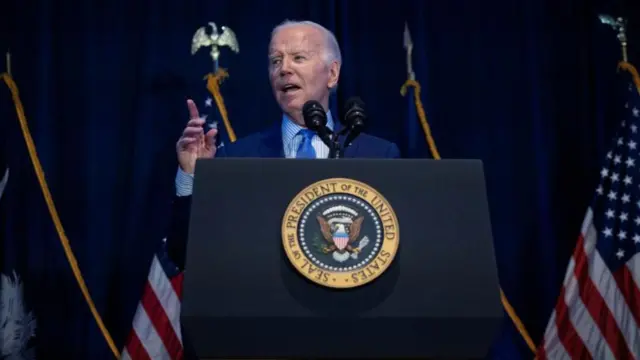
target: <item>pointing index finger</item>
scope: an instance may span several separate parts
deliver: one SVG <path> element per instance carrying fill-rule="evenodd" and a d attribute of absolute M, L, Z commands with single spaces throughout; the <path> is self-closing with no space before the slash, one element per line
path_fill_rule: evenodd
<path fill-rule="evenodd" d="M 198 119 L 199 117 L 199 113 L 195 103 L 190 99 L 188 99 L 187 102 L 188 109 L 189 111 L 189 115 L 191 119 Z"/>

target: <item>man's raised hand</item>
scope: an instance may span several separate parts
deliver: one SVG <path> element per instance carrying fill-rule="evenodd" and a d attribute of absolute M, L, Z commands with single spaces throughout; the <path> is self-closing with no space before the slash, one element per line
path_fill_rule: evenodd
<path fill-rule="evenodd" d="M 196 160 L 199 158 L 214 158 L 216 151 L 215 142 L 217 133 L 217 129 L 211 129 L 205 135 L 203 127 L 205 120 L 199 116 L 198 110 L 194 102 L 188 98 L 187 103 L 190 118 L 183 132 L 176 145 L 178 161 L 181 168 L 185 173 L 194 174 Z"/>

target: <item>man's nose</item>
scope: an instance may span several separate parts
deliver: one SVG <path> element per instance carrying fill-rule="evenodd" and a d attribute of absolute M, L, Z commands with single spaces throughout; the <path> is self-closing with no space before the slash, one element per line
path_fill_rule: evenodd
<path fill-rule="evenodd" d="M 283 59 L 281 68 L 280 69 L 280 75 L 282 76 L 286 75 L 291 74 L 291 70 L 290 61 L 287 59 Z"/>

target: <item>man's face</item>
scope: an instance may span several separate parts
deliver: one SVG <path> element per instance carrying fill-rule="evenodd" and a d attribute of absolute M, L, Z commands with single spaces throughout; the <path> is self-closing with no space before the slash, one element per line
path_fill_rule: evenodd
<path fill-rule="evenodd" d="M 276 99 L 282 110 L 300 125 L 305 125 L 302 116 L 302 107 L 307 100 L 318 100 L 326 109 L 328 107 L 329 89 L 338 82 L 339 67 L 338 63 L 327 64 L 323 57 L 326 46 L 324 35 L 320 30 L 310 26 L 299 25 L 287 27 L 278 31 L 271 40 L 269 51 L 269 60 L 270 82 Z"/>

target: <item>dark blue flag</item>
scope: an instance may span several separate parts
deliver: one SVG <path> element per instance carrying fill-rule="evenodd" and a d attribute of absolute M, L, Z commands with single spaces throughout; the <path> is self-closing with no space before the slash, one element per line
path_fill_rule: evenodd
<path fill-rule="evenodd" d="M 415 68 L 412 63 L 411 56 L 413 49 L 413 42 L 407 24 L 405 24 L 404 37 L 404 46 L 407 53 L 408 78 L 401 88 L 401 94 L 407 100 L 403 130 L 402 149 L 403 157 L 410 158 L 432 158 L 437 160 L 441 158 L 429 125 L 422 100 L 421 85 L 417 78 L 414 68 L 425 69 L 424 61 L 417 63 Z M 500 288 L 501 299 L 505 312 L 505 323 L 488 354 L 488 358 L 495 359 L 520 359 L 524 353 L 526 358 L 535 352 L 535 344 L 529 334 L 525 325 L 520 318 L 516 306 L 510 303 L 508 295 Z"/>

